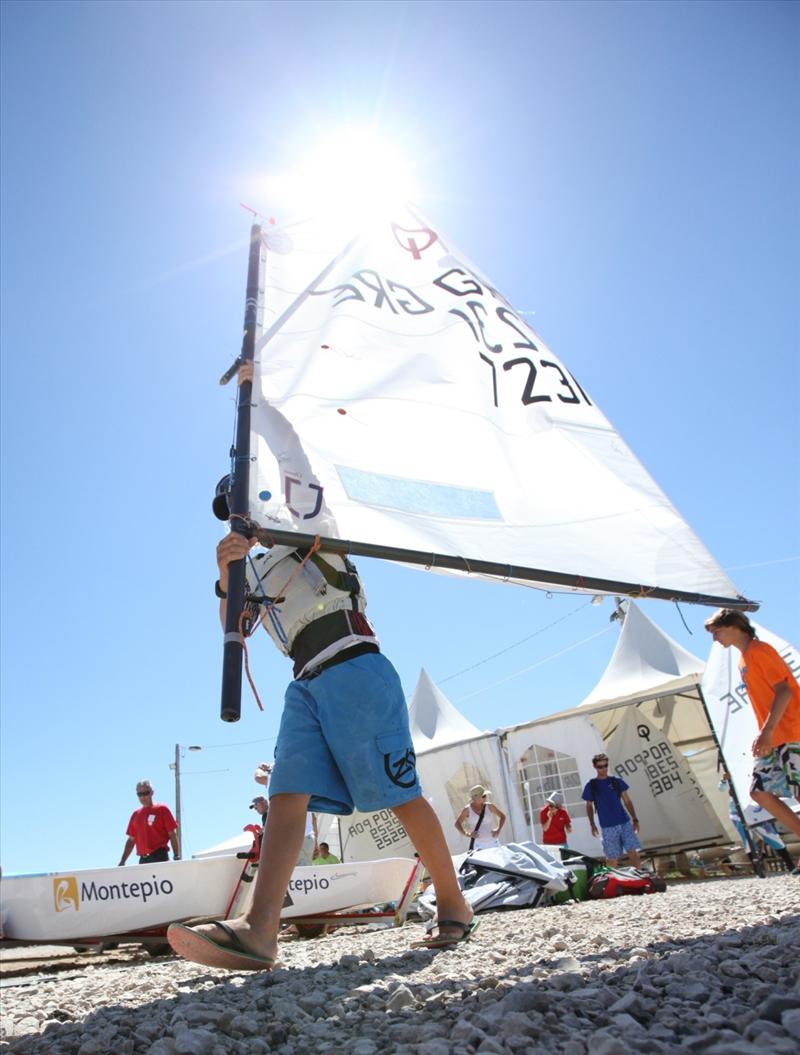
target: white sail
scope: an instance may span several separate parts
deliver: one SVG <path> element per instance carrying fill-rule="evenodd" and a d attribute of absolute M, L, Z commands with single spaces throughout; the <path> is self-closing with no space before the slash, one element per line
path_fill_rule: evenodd
<path fill-rule="evenodd" d="M 488 280 L 446 241 L 445 236 L 409 207 L 355 235 L 316 220 L 265 230 L 251 434 L 250 511 L 259 524 L 311 534 L 463 559 L 462 570 L 473 571 L 472 562 L 490 562 L 501 577 L 574 590 L 622 592 L 623 586 L 736 600 L 736 589 L 576 379 Z M 561 578 L 520 573 L 520 568 L 560 573 Z"/>

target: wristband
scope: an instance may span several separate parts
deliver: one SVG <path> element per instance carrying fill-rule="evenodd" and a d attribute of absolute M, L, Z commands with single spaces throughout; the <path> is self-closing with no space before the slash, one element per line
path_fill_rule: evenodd
<path fill-rule="evenodd" d="M 222 590 L 219 579 L 216 579 L 214 586 L 214 591 L 216 596 L 221 599 L 227 599 L 227 593 Z"/>

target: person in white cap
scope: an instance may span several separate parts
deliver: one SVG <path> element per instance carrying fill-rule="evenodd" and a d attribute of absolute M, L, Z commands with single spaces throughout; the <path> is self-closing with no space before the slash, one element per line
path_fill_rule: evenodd
<path fill-rule="evenodd" d="M 554 791 L 548 796 L 545 806 L 541 809 L 539 817 L 542 829 L 542 842 L 544 846 L 565 847 L 567 843 L 567 834 L 572 832 L 571 819 L 569 814 L 563 805 L 563 796 L 559 791 Z"/>
<path fill-rule="evenodd" d="M 469 837 L 470 841 L 469 849 L 486 849 L 499 846 L 500 842 L 498 837 L 505 823 L 506 815 L 488 800 L 491 791 L 482 785 L 475 785 L 470 790 L 470 800 L 460 813 L 455 823 L 456 830 L 463 836 Z"/>

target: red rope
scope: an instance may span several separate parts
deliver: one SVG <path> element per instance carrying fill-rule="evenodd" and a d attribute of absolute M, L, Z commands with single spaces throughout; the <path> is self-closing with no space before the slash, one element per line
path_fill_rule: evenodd
<path fill-rule="evenodd" d="M 250 671 L 249 662 L 249 656 L 244 629 L 244 621 L 248 614 L 244 609 L 240 615 L 239 624 L 239 632 L 241 637 L 243 649 L 245 669 L 248 681 L 259 709 L 263 712 L 264 708 L 259 696 L 255 683 Z"/>

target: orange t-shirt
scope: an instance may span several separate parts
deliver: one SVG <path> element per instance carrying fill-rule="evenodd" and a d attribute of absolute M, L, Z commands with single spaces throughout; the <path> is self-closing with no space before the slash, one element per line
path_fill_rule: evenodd
<path fill-rule="evenodd" d="M 754 638 L 742 656 L 739 667 L 760 728 L 766 720 L 774 699 L 775 687 L 785 680 L 791 692 L 791 697 L 782 717 L 772 734 L 772 746 L 790 742 L 800 742 L 800 685 L 786 663 L 773 646 Z"/>

